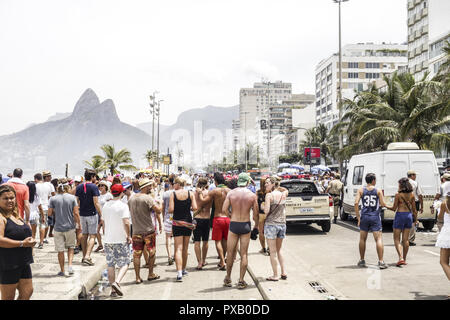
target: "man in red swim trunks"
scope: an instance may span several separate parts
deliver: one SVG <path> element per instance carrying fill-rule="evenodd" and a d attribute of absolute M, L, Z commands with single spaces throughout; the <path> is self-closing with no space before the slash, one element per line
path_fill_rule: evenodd
<path fill-rule="evenodd" d="M 227 251 L 227 245 L 229 225 L 230 223 L 229 213 L 222 211 L 223 204 L 230 189 L 225 186 L 225 181 L 224 177 L 221 173 L 217 172 L 214 175 L 214 180 L 216 188 L 208 192 L 207 196 L 205 198 L 200 192 L 199 197 L 205 206 L 211 205 L 212 201 L 214 201 L 215 210 L 214 215 L 213 223 L 212 238 L 215 242 L 220 261 L 218 265 L 220 270 L 226 270 L 225 259 L 225 255 Z"/>

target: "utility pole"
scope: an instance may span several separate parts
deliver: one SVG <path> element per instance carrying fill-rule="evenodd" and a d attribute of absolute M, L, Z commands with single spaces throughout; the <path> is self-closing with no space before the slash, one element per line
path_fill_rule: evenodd
<path fill-rule="evenodd" d="M 341 2 L 346 2 L 350 0 L 333 0 L 334 2 L 339 4 L 339 78 L 338 103 L 339 119 L 339 123 L 341 122 L 342 118 L 342 57 L 341 36 Z M 339 135 L 339 149 L 342 150 L 343 146 L 343 136 L 341 132 Z M 343 165 L 342 160 L 339 160 L 339 170 L 342 175 L 343 169 Z"/>
<path fill-rule="evenodd" d="M 160 134 L 159 136 L 160 128 L 160 103 L 165 100 L 159 100 L 157 106 L 157 118 L 158 116 L 157 125 L 157 166 L 159 170 L 159 150 Z"/>
<path fill-rule="evenodd" d="M 245 149 L 244 147 L 245 153 L 245 171 L 247 171 L 247 140 L 246 123 L 246 115 L 250 112 L 243 112 L 244 116 L 244 137 Z"/>

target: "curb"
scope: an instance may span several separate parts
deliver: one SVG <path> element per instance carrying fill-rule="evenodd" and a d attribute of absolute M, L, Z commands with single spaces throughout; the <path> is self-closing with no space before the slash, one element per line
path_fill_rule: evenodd
<path fill-rule="evenodd" d="M 249 273 L 251 277 L 255 283 L 259 291 L 263 298 L 263 300 L 270 300 L 270 299 L 264 290 L 256 276 L 253 272 L 251 268 L 248 266 L 247 265 L 247 270 Z"/>
<path fill-rule="evenodd" d="M 88 272 L 86 277 L 82 278 L 81 284 L 74 289 L 64 300 L 78 300 L 81 293 L 86 299 L 90 290 L 96 286 L 97 282 L 101 279 L 102 275 L 102 271 L 107 268 L 106 262 L 100 264 L 96 264 L 94 268 Z"/>

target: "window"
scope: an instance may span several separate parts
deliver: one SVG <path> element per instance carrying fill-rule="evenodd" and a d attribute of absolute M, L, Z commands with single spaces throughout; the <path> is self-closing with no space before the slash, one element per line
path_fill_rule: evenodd
<path fill-rule="evenodd" d="M 379 73 L 366 73 L 366 79 L 377 79 L 381 76 L 380 75 Z"/>
<path fill-rule="evenodd" d="M 365 64 L 366 68 L 376 68 L 376 69 L 380 68 L 380 63 L 367 63 Z"/>
<path fill-rule="evenodd" d="M 362 185 L 363 174 L 364 170 L 364 166 L 358 166 L 354 168 L 353 175 L 353 185 Z"/>
<path fill-rule="evenodd" d="M 358 73 L 350 73 L 352 72 L 348 73 L 348 78 L 353 79 L 357 79 L 358 77 Z"/>
<path fill-rule="evenodd" d="M 330 111 L 332 106 L 330 103 L 327 107 L 327 111 Z"/>
<path fill-rule="evenodd" d="M 320 116 L 320 110 L 317 110 L 316 115 L 319 116 Z"/>
<path fill-rule="evenodd" d="M 327 76 L 327 82 L 331 81 L 332 77 L 332 75 L 331 74 Z"/>
<path fill-rule="evenodd" d="M 348 65 L 349 68 L 358 68 L 358 62 L 349 62 Z"/>

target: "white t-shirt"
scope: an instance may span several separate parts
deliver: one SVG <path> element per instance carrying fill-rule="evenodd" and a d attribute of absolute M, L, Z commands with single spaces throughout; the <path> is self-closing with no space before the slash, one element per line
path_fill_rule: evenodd
<path fill-rule="evenodd" d="M 126 243 L 127 236 L 125 230 L 124 231 L 123 219 L 128 218 L 131 220 L 130 217 L 129 207 L 120 200 L 111 200 L 106 203 L 102 209 L 102 219 L 105 223 L 105 228 L 104 243 L 115 244 Z"/>
<path fill-rule="evenodd" d="M 44 211 L 48 210 L 49 199 L 52 195 L 52 192 L 56 192 L 54 187 L 51 183 L 47 182 L 42 182 L 44 183 L 38 182 L 40 183 L 36 183 L 36 192 L 39 196 L 41 201 L 42 208 Z"/>
<path fill-rule="evenodd" d="M 40 217 L 40 213 L 39 212 L 38 207 L 41 203 L 41 201 L 39 196 L 36 192 L 33 203 L 30 203 L 30 220 L 35 220 L 35 219 Z"/>
<path fill-rule="evenodd" d="M 450 181 L 445 181 L 447 182 L 443 183 L 441 187 L 442 187 L 442 191 L 443 191 L 441 195 L 442 196 L 444 197 L 448 195 L 450 196 Z"/>
<path fill-rule="evenodd" d="M 103 207 L 106 203 L 107 202 L 114 198 L 113 197 L 111 193 L 108 192 L 103 195 L 101 193 L 100 196 L 98 198 L 99 203 L 102 209 Z"/>
<path fill-rule="evenodd" d="M 419 195 L 422 195 L 422 191 L 420 187 L 417 182 L 411 179 L 409 179 L 409 181 L 411 184 L 413 188 L 413 192 L 415 199 L 416 202 L 419 201 Z"/>

